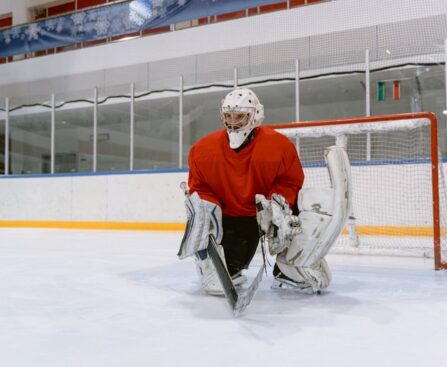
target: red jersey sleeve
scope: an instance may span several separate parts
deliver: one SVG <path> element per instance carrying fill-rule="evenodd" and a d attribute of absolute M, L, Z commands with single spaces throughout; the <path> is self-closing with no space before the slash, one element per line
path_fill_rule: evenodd
<path fill-rule="evenodd" d="M 284 152 L 277 176 L 271 189 L 269 194 L 269 198 L 275 193 L 284 196 L 292 208 L 296 203 L 299 190 L 302 188 L 304 180 L 304 172 L 300 160 L 293 144 L 291 143 L 285 146 Z"/>
<path fill-rule="evenodd" d="M 199 168 L 196 163 L 194 146 L 190 149 L 189 158 L 189 173 L 188 180 L 189 194 L 196 192 L 198 193 L 201 199 L 211 202 L 217 205 L 221 206 L 221 204 L 216 194 L 215 194 L 207 183 Z"/>

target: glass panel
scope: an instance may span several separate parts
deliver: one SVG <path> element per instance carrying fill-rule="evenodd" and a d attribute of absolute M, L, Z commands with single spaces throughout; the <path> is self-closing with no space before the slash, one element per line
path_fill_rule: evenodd
<path fill-rule="evenodd" d="M 301 121 L 310 121 L 332 119 L 359 116 L 365 116 L 365 99 L 364 74 L 360 75 L 354 75 L 336 76 L 319 79 L 300 80 L 300 117 Z"/>
<path fill-rule="evenodd" d="M 288 83 L 256 87 L 248 87 L 255 92 L 261 104 L 264 104 L 264 111 L 265 115 L 264 124 L 270 124 L 291 122 L 295 122 L 295 83 L 286 82 Z"/>
<path fill-rule="evenodd" d="M 179 121 L 179 97 L 171 95 L 169 96 L 150 99 L 146 99 L 140 98 L 135 100 L 135 121 L 134 129 L 135 133 L 134 162 L 134 170 L 149 169 L 167 169 L 178 168 L 178 143 L 179 135 L 178 131 Z"/>
<path fill-rule="evenodd" d="M 56 118 L 55 137 L 55 173 L 70 172 L 92 172 L 93 168 L 93 112 L 94 114 L 93 104 L 84 102 L 73 104 L 69 104 L 60 109 L 56 109 L 55 118 Z"/>
<path fill-rule="evenodd" d="M 371 106 L 372 114 L 376 115 L 427 111 L 434 112 L 437 116 L 439 123 L 439 138 L 440 149 L 445 156 L 446 152 L 446 141 L 445 136 L 446 132 L 445 121 L 445 117 L 443 113 L 445 102 L 445 86 L 444 67 L 439 65 L 421 66 L 407 67 L 399 69 L 376 72 L 371 73 Z M 379 88 L 379 83 L 383 83 L 384 93 L 383 97 L 379 98 L 378 92 Z M 397 133 L 389 133 L 390 139 L 394 138 Z"/>
<path fill-rule="evenodd" d="M 129 100 L 118 103 L 111 103 L 107 105 L 98 105 L 98 119 L 97 168 L 98 171 L 130 170 L 130 98 Z"/>
<path fill-rule="evenodd" d="M 30 174 L 51 173 L 50 161 L 51 129 L 51 113 L 49 108 L 40 106 L 36 107 L 21 108 L 10 113 L 10 144 L 11 174 Z"/>
<path fill-rule="evenodd" d="M 220 120 L 220 114 L 219 110 L 222 100 L 231 89 L 213 92 L 191 94 L 185 93 L 184 98 L 183 137 L 183 166 L 188 167 L 188 157 L 191 146 L 205 135 L 223 128 L 223 126 Z"/>
<path fill-rule="evenodd" d="M 417 75 L 418 68 L 401 68 L 403 69 L 380 71 L 371 73 L 371 115 L 379 115 L 414 112 L 420 112 L 423 110 L 421 90 Z M 393 95 L 394 85 L 394 81 L 397 81 L 400 90 L 398 98 Z M 379 97 L 379 91 L 382 86 L 383 94 Z"/>
<path fill-rule="evenodd" d="M 5 150 L 5 120 L 6 118 L 4 108 L 5 110 L 4 104 L 0 102 L 0 174 L 5 174 L 5 158 L 4 154 Z"/>
<path fill-rule="evenodd" d="M 438 121 L 438 134 L 439 138 L 438 141 L 440 149 L 444 157 L 447 155 L 446 120 L 446 115 L 443 113 L 445 109 L 445 69 L 443 65 L 432 65 L 430 66 L 425 66 L 419 76 L 419 80 L 422 99 L 422 105 L 423 111 L 428 111 L 433 112 L 436 114 Z"/>

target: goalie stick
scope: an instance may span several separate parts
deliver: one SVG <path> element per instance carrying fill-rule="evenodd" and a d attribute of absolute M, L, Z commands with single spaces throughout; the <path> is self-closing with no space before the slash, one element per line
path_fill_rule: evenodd
<path fill-rule="evenodd" d="M 210 234 L 207 250 L 208 255 L 215 266 L 218 277 L 224 291 L 225 296 L 235 316 L 240 315 L 250 303 L 254 296 L 262 279 L 263 274 L 266 268 L 265 261 L 260 268 L 256 276 L 248 288 L 241 289 L 240 291 L 237 290 L 229 273 L 218 251 L 218 245 L 214 236 Z M 181 182 L 180 187 L 184 194 L 188 197 L 188 191 L 186 182 Z"/>
<path fill-rule="evenodd" d="M 240 315 L 250 303 L 254 296 L 262 279 L 265 268 L 265 264 L 262 265 L 257 274 L 248 288 L 237 290 L 227 269 L 219 254 L 216 241 L 213 235 L 210 235 L 209 240 L 209 244 L 207 251 L 216 269 L 219 279 L 221 283 L 227 300 L 235 316 Z"/>

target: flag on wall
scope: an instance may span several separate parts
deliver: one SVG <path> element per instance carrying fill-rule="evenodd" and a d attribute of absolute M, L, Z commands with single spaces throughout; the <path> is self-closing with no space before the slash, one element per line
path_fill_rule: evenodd
<path fill-rule="evenodd" d="M 385 99 L 385 82 L 381 81 L 378 82 L 377 91 L 377 100 L 380 101 L 384 101 Z"/>
<path fill-rule="evenodd" d="M 386 82 L 384 81 L 379 81 L 377 84 L 377 100 L 380 101 L 385 101 L 386 95 L 385 90 L 386 86 Z M 401 82 L 397 80 L 395 80 L 394 82 L 393 80 L 392 99 L 395 100 L 400 100 L 401 98 Z"/>
<path fill-rule="evenodd" d="M 393 99 L 396 100 L 400 100 L 401 96 L 400 83 L 400 81 L 394 81 L 393 84 Z"/>

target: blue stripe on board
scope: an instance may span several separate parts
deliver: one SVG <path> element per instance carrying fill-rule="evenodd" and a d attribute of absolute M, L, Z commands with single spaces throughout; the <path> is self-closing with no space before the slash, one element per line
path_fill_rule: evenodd
<path fill-rule="evenodd" d="M 431 158 L 415 158 L 413 159 L 403 159 L 387 160 L 355 161 L 351 161 L 351 166 L 370 166 L 391 165 L 395 165 L 418 164 L 426 164 L 431 163 Z M 304 162 L 303 165 L 304 168 L 314 168 L 325 167 L 327 164 L 323 161 L 316 162 Z M 447 162 L 447 157 L 442 159 L 443 163 Z"/>
<path fill-rule="evenodd" d="M 150 174 L 178 173 L 183 173 L 188 172 L 188 169 L 184 168 L 180 169 L 164 169 L 156 170 L 158 169 L 148 170 L 126 171 L 103 171 L 94 173 L 90 172 L 63 173 L 47 174 L 23 174 L 7 175 L 0 176 L 0 179 L 4 179 L 29 178 L 50 178 L 73 177 L 80 177 L 97 176 L 120 175 L 127 175 Z"/>
<path fill-rule="evenodd" d="M 104 176 L 113 175 L 127 175 L 150 174 L 181 173 L 187 173 L 189 170 L 185 167 L 180 169 L 151 169 L 131 171 L 103 171 L 94 173 L 90 172 L 63 173 L 47 174 L 26 174 L 0 175 L 0 179 L 32 178 L 49 178 L 72 177 Z M 415 158 L 417 159 L 394 160 L 384 160 L 362 161 L 352 161 L 351 166 L 369 166 L 392 165 L 419 164 L 427 164 L 431 162 L 431 159 L 427 158 Z M 303 168 L 320 168 L 326 166 L 325 162 L 320 161 L 318 162 L 303 162 Z M 447 156 L 442 159 L 443 164 L 447 162 Z"/>

